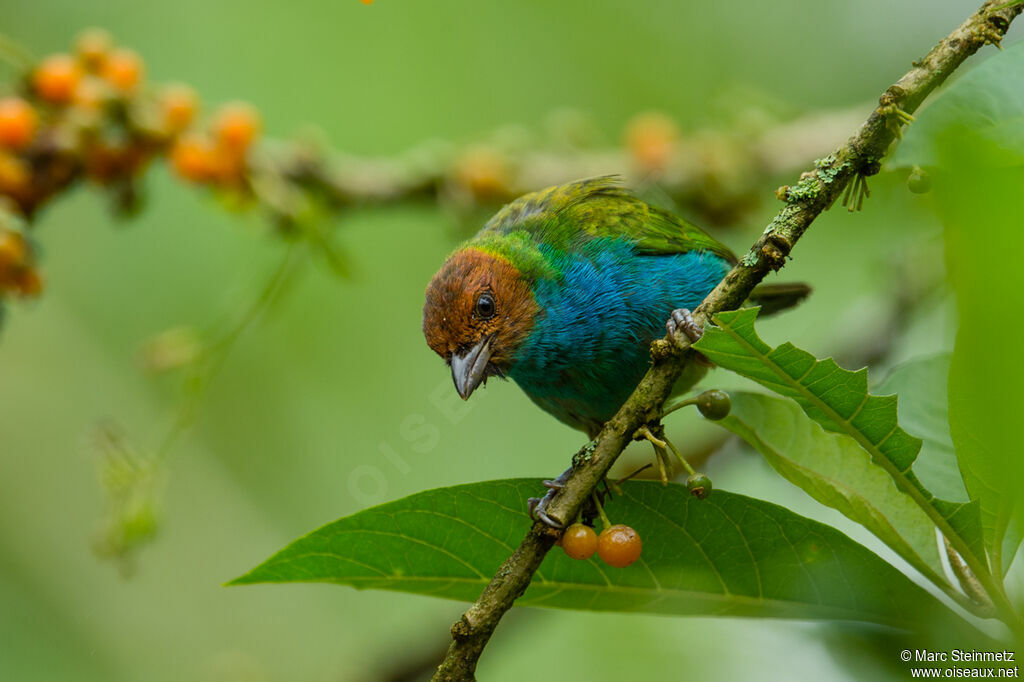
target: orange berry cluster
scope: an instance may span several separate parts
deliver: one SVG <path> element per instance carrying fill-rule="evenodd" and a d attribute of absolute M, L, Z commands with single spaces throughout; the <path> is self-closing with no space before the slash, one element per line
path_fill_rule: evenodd
<path fill-rule="evenodd" d="M 228 185 L 236 185 L 244 181 L 247 156 L 250 147 L 260 132 L 260 119 L 255 109 L 244 103 L 234 103 L 223 106 L 216 114 L 208 132 L 186 132 L 176 138 L 170 153 L 171 163 L 176 173 L 184 179 L 195 182 Z M 176 132 L 184 132 L 192 118 L 177 114 L 187 109 L 186 92 L 180 91 L 165 91 L 162 101 L 163 108 L 168 119 L 185 122 Z"/>
<path fill-rule="evenodd" d="M 193 130 L 199 110 L 199 97 L 186 85 L 171 85 L 160 88 L 147 87 L 145 63 L 136 52 L 116 45 L 107 32 L 95 29 L 82 32 L 69 53 L 51 54 L 31 67 L 17 93 L 0 97 L 0 302 L 9 294 L 29 296 L 39 293 L 42 284 L 23 227 L 45 201 L 83 178 L 110 189 L 116 209 L 126 214 L 138 207 L 137 180 L 153 158 L 166 154 L 175 173 L 190 181 L 247 191 L 248 154 L 260 131 L 259 115 L 252 107 L 239 103 L 226 105 L 216 112 L 206 132 Z"/>
<path fill-rule="evenodd" d="M 31 181 L 30 170 L 18 155 L 20 151 L 28 147 L 35 138 L 39 124 L 37 111 L 27 102 L 19 97 L 5 97 L 0 100 L 0 194 L 19 196 L 27 190 Z M 42 289 L 42 279 L 34 264 L 33 251 L 21 228 L 22 221 L 11 211 L 6 211 L 0 203 L 0 300 L 11 294 L 26 297 L 36 296 Z"/>
<path fill-rule="evenodd" d="M 30 264 L 31 248 L 22 234 L 13 230 L 3 229 L 0 233 L 0 292 L 9 291 L 16 293 L 22 296 L 36 296 L 42 289 L 42 281 L 38 271 Z"/>
<path fill-rule="evenodd" d="M 582 523 L 574 523 L 565 530 L 559 542 L 566 554 L 573 559 L 582 560 L 588 559 L 596 553 L 609 566 L 621 568 L 631 565 L 640 557 L 642 550 L 642 542 L 638 533 L 631 527 L 622 524 L 608 525 L 598 536 L 593 528 Z"/>

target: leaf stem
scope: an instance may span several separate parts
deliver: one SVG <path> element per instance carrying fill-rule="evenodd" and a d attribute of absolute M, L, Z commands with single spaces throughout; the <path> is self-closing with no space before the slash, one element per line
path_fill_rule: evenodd
<path fill-rule="evenodd" d="M 607 530 L 612 525 L 603 508 L 603 507 L 595 490 L 591 495 L 592 500 L 597 510 L 602 523 L 602 530 Z"/>
<path fill-rule="evenodd" d="M 677 402 L 665 408 L 662 412 L 662 417 L 666 416 L 684 407 L 697 404 L 696 398 L 687 398 L 687 399 Z"/>
<path fill-rule="evenodd" d="M 673 443 L 667 438 L 664 440 L 673 453 L 679 460 L 684 468 L 690 476 L 694 476 L 697 472 L 695 470 L 687 461 Z"/>

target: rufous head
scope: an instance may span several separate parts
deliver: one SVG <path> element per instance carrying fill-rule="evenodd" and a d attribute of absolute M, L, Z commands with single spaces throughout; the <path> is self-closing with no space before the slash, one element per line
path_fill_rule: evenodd
<path fill-rule="evenodd" d="M 423 329 L 428 345 L 450 365 L 456 388 L 462 398 L 466 399 L 491 375 L 505 376 L 514 362 L 516 352 L 531 330 L 537 311 L 537 306 L 529 284 L 507 259 L 472 247 L 468 247 L 453 253 L 427 286 L 423 317 Z"/>

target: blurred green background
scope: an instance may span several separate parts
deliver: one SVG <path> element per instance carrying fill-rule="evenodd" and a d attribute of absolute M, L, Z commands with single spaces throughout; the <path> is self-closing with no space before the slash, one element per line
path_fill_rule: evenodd
<path fill-rule="evenodd" d="M 453 422 L 438 405 L 456 405 L 447 370 L 421 339 L 422 289 L 457 239 L 449 217 L 429 205 L 352 212 L 336 224 L 356 275 L 347 282 L 310 263 L 281 303 L 240 339 L 209 391 L 196 426 L 173 450 L 158 539 L 141 551 L 135 575 L 127 580 L 89 549 L 103 506 L 93 441 L 97 423 L 113 419 L 139 448 L 155 448 L 182 399 L 178 379 L 146 376 L 136 367 L 136 350 L 147 338 L 177 324 L 204 328 L 230 318 L 249 302 L 283 252 L 256 214 L 235 215 L 158 167 L 148 176 L 148 208 L 128 224 L 113 221 L 101 196 L 85 187 L 54 203 L 37 220 L 49 290 L 36 304 L 14 308 L 0 340 L 0 680 L 371 681 L 440 651 L 464 605 L 415 596 L 318 585 L 220 587 L 302 533 L 366 506 L 432 487 L 493 478 L 560 473 L 582 437 L 534 407 L 514 385 L 495 382 L 470 402 L 465 418 Z M 3 33 L 39 54 L 64 50 L 82 27 L 103 26 L 145 56 L 150 80 L 190 82 L 209 103 L 242 98 L 259 106 L 269 135 L 283 136 L 314 122 L 335 149 L 366 155 L 394 154 L 428 138 L 470 142 L 507 123 L 541 128 L 550 112 L 566 107 L 588 113 L 612 143 L 635 112 L 666 111 L 687 130 L 714 125 L 757 98 L 791 114 L 870 104 L 912 62 L 975 9 L 975 3 L 946 0 L 706 3 L 581 1 L 488 3 L 326 0 L 147 3 L 0 0 Z M 481 661 L 480 679 L 515 680 L 538 674 L 597 679 L 858 679 L 903 676 L 893 647 L 869 656 L 879 632 L 810 624 L 526 610 L 511 613 Z M 856 358 L 865 329 L 882 332 L 896 266 L 909 263 L 920 277 L 941 275 L 940 228 L 924 198 L 905 191 L 905 170 L 872 178 L 872 197 L 860 216 L 836 209 L 823 216 L 797 248 L 783 278 L 811 281 L 816 293 L 801 309 L 761 327 L 771 344 L 789 340 L 819 355 Z M 708 464 L 717 487 L 770 499 L 834 524 L 890 559 L 884 546 L 774 475 L 760 459 L 733 446 Z M 885 364 L 951 347 L 955 324 L 941 288 L 894 337 Z M 720 238 L 743 251 L 778 207 L 771 192 L 792 177 L 764 178 L 762 204 Z M 714 432 L 688 414 L 669 425 L 676 442 Z M 437 446 L 420 452 L 404 436 L 419 422 L 438 428 Z M 722 387 L 735 381 L 713 374 L 705 383 Z"/>

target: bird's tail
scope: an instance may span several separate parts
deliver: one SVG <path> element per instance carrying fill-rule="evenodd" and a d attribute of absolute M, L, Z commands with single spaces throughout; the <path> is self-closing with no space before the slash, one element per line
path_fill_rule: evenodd
<path fill-rule="evenodd" d="M 782 283 L 778 284 L 762 284 L 755 287 L 748 299 L 755 304 L 761 306 L 760 316 L 771 315 L 795 306 L 808 296 L 813 291 L 807 283 Z"/>

